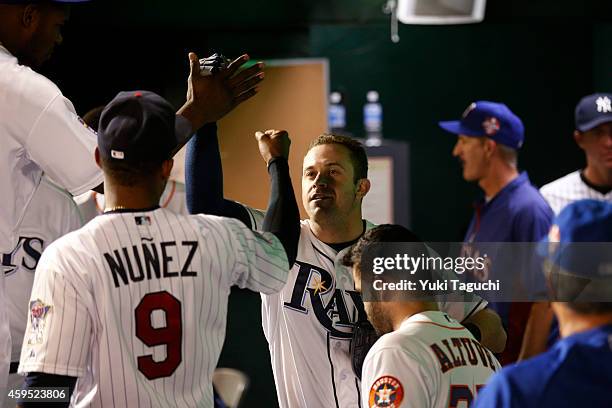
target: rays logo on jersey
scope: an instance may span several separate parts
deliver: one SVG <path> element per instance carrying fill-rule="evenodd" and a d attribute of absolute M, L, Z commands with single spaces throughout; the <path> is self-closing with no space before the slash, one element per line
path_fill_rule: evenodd
<path fill-rule="evenodd" d="M 311 307 L 317 319 L 333 338 L 348 339 L 352 338 L 352 329 L 358 317 L 366 318 L 359 292 L 354 291 L 337 289 L 332 276 L 329 272 L 317 266 L 296 260 L 295 264 L 299 267 L 298 273 L 292 293 L 291 301 L 283 303 L 285 307 L 307 315 L 309 311 L 305 306 L 306 299 L 309 298 Z M 354 307 L 349 308 L 350 302 Z"/>
<path fill-rule="evenodd" d="M 39 299 L 35 299 L 37 300 L 30 301 L 30 308 L 31 330 L 28 340 L 28 345 L 41 344 L 43 339 L 43 333 L 45 325 L 45 320 L 51 308 L 51 305 L 47 305 Z"/>
<path fill-rule="evenodd" d="M 376 380 L 370 389 L 369 400 L 369 404 L 370 408 L 396 408 L 400 406 L 404 397 L 404 393 L 402 385 L 397 379 L 391 376 L 383 376 Z"/>
<path fill-rule="evenodd" d="M 4 270 L 5 276 L 7 276 L 15 272 L 19 266 L 31 272 L 34 272 L 43 251 L 44 246 L 44 242 L 41 238 L 35 237 L 22 237 L 19 238 L 18 243 L 11 253 L 2 254 L 2 266 Z"/>

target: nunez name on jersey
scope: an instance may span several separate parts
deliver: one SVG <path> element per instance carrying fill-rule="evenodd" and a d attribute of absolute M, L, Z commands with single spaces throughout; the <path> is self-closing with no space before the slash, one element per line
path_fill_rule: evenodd
<path fill-rule="evenodd" d="M 139 245 L 134 245 L 103 253 L 104 258 L 112 274 L 115 287 L 133 282 L 140 282 L 144 280 L 178 277 L 197 277 L 197 269 L 191 268 L 191 263 L 198 248 L 198 241 L 183 241 L 179 243 L 172 241 L 164 241 L 159 243 L 150 243 L 144 242 Z M 183 263 L 179 264 L 179 259 L 177 255 L 181 252 L 187 253 L 183 258 Z M 143 237 L 143 241 L 147 240 Z"/>
<path fill-rule="evenodd" d="M 59 239 L 49 246 L 40 259 L 29 303 L 28 325 L 23 343 L 19 373 L 42 372 L 79 378 L 72 401 L 75 407 L 122 406 L 126 407 L 213 406 L 212 373 L 217 364 L 225 334 L 228 296 L 232 285 L 270 294 L 285 286 L 289 266 L 283 246 L 273 234 L 253 232 L 237 220 L 203 215 L 183 216 L 161 208 L 152 211 L 107 213 L 95 218 L 84 227 Z"/>

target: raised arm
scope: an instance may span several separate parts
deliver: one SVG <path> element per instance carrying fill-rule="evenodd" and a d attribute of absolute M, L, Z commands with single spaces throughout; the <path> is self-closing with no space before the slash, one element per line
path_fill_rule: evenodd
<path fill-rule="evenodd" d="M 209 123 L 200 129 L 196 137 L 192 138 L 187 145 L 185 164 L 185 174 L 187 207 L 190 213 L 195 214 L 199 213 L 230 217 L 241 221 L 250 228 L 252 228 L 248 211 L 240 204 L 224 198 L 223 189 L 223 180 L 222 167 L 217 136 L 217 128 L 215 123 Z"/>
<path fill-rule="evenodd" d="M 269 203 L 263 222 L 263 230 L 274 233 L 282 243 L 287 255 L 289 265 L 293 265 L 297 254 L 297 249 L 300 232 L 300 225 L 299 212 L 289 173 L 288 159 L 290 142 L 287 132 L 282 130 L 268 130 L 264 132 L 257 132 L 256 136 L 261 154 L 267 164 L 270 177 L 271 187 Z"/>

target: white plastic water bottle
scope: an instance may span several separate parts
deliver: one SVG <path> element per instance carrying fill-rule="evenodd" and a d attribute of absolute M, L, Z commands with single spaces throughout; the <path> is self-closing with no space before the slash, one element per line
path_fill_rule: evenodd
<path fill-rule="evenodd" d="M 382 106 L 379 102 L 379 95 L 377 91 L 371 90 L 366 94 L 367 102 L 363 108 L 363 115 L 365 132 L 368 145 L 380 145 L 382 138 L 382 121 L 383 119 Z"/>
<path fill-rule="evenodd" d="M 343 130 L 346 126 L 346 110 L 342 102 L 342 95 L 338 92 L 331 92 L 329 97 L 328 122 L 328 126 L 330 130 Z"/>

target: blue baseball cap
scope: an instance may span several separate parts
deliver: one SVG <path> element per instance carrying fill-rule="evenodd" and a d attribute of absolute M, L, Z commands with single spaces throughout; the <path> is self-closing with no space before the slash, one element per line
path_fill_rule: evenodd
<path fill-rule="evenodd" d="M 476 101 L 468 106 L 464 112 L 461 120 L 451 121 L 443 121 L 439 122 L 439 126 L 443 129 L 454 134 L 475 137 L 488 137 L 497 142 L 504 145 L 518 150 L 522 146 L 524 139 L 524 127 L 522 121 L 505 104 L 487 101 Z"/>
<path fill-rule="evenodd" d="M 168 101 L 153 92 L 143 91 L 121 92 L 110 102 L 106 106 L 101 114 L 98 129 L 98 146 L 102 159 L 129 163 L 142 162 L 159 162 L 169 159 L 178 145 L 189 138 L 192 133 L 191 123 L 181 115 L 176 115 L 174 108 Z"/>
<path fill-rule="evenodd" d="M 575 125 L 577 130 L 584 132 L 592 129 L 603 123 L 612 122 L 612 94 L 606 93 L 596 93 L 584 97 L 580 100 L 575 109 Z"/>
<path fill-rule="evenodd" d="M 598 200 L 580 200 L 567 205 L 555 219 L 548 235 L 540 243 L 538 250 L 539 254 L 544 257 L 567 273 L 579 277 L 612 279 L 612 203 Z"/>

